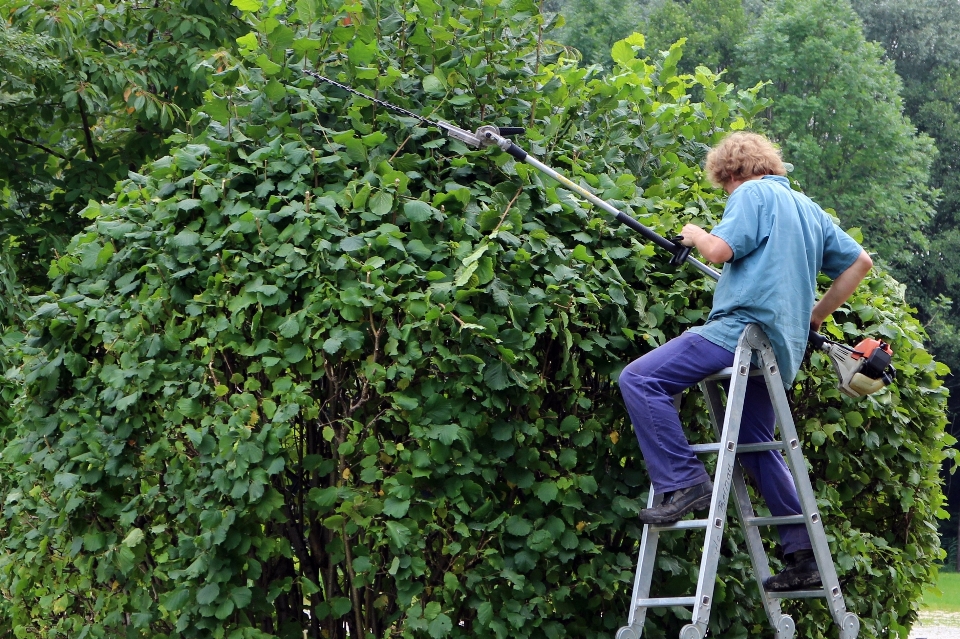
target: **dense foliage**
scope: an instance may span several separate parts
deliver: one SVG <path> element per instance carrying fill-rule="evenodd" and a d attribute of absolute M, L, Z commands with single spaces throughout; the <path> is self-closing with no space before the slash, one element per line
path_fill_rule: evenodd
<path fill-rule="evenodd" d="M 473 129 L 481 124 L 526 125 L 524 147 L 666 234 L 692 219 L 712 226 L 722 210 L 723 193 L 707 184 L 699 167 L 705 150 L 729 129 L 746 127 L 765 103 L 699 67 L 695 75 L 677 75 L 680 46 L 653 60 L 638 58 L 642 36 L 613 45 L 614 71 L 583 70 L 544 38 L 547 28 L 532 0 L 327 4 L 300 0 L 291 14 L 255 0 L 233 0 L 254 30 L 238 39 L 242 60 L 224 54 L 204 99 L 165 155 L 129 175 L 110 200 L 90 202 L 82 213 L 88 225 L 50 265 L 51 290 L 41 298 L 6 375 L 16 392 L 0 474 L 5 480 L 0 583 L 3 630 L 17 637 L 391 637 L 609 637 L 625 619 L 647 479 L 614 381 L 624 363 L 705 318 L 713 283 L 689 269 L 674 270 L 659 254 L 558 186 L 496 150 L 472 150 L 413 121 L 300 75 L 305 66 L 429 116 Z M 862 617 L 864 637 L 905 635 L 940 554 L 934 521 L 943 504 L 937 470 L 945 454 L 943 366 L 932 361 L 897 282 L 877 272 L 825 329 L 844 341 L 883 334 L 897 350 L 898 384 L 859 403 L 840 396 L 825 362 L 818 356 L 798 381 L 793 398 L 850 607 Z M 724 546 L 710 632 L 723 637 L 756 636 L 766 622 L 736 534 Z M 654 586 L 664 594 L 688 593 L 695 579 L 698 543 L 678 537 L 667 543 Z M 794 604 L 801 636 L 833 636 L 822 604 Z M 681 412 L 698 437 L 708 437 L 705 409 L 692 392 Z M 676 634 L 683 612 L 658 611 L 644 636 Z"/>

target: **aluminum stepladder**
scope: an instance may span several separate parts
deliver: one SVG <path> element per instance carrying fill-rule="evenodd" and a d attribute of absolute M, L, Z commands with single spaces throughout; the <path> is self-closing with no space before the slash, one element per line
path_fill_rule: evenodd
<path fill-rule="evenodd" d="M 765 611 L 776 639 L 791 639 L 795 634 L 795 624 L 791 617 L 781 612 L 779 598 L 825 598 L 841 639 L 856 639 L 861 624 L 855 614 L 846 611 L 837 575 L 815 499 L 777 363 L 769 341 L 759 327 L 750 324 L 741 336 L 735 354 L 733 366 L 710 376 L 701 382 L 714 430 L 719 436 L 719 443 L 694 445 L 694 452 L 718 454 L 711 505 L 706 520 L 684 520 L 667 526 L 644 525 L 627 625 L 619 629 L 615 639 L 640 639 L 647 610 L 654 607 L 686 606 L 693 608 L 691 621 L 680 631 L 680 639 L 703 639 L 707 630 L 731 485 L 734 491 L 734 500 Z M 766 592 L 761 584 L 771 573 L 758 528 L 765 525 L 806 524 L 823 585 L 821 589 L 775 593 Z M 797 488 L 803 514 L 783 517 L 758 517 L 754 512 L 736 453 L 782 450 Z M 656 598 L 649 597 L 660 532 L 698 528 L 707 530 L 695 596 Z M 781 441 L 737 445 L 748 376 L 762 374 L 772 401 Z M 662 502 L 663 495 L 656 494 L 651 485 L 647 508 Z M 721 395 L 721 385 L 730 379 L 725 409 Z M 751 361 L 755 353 L 761 369 L 751 371 Z"/>

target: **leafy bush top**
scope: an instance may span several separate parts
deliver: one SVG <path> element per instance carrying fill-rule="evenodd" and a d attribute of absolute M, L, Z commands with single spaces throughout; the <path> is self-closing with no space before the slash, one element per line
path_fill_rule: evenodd
<path fill-rule="evenodd" d="M 636 59 L 639 35 L 615 45 L 613 73 L 580 68 L 543 39 L 543 24 L 531 0 L 349 4 L 337 11 L 303 0 L 286 16 L 253 0 L 234 0 L 259 30 L 239 39 L 247 60 L 223 71 L 170 154 L 119 185 L 115 201 L 88 205 L 90 225 L 50 267 L 56 282 L 32 321 L 4 465 L 4 552 L 0 562 L 5 617 L 17 636 L 284 637 L 460 637 L 608 637 L 625 619 L 647 478 L 614 382 L 624 363 L 705 318 L 713 282 L 666 265 L 665 258 L 555 184 L 496 150 L 475 151 L 413 122 L 300 76 L 302 63 L 408 108 L 468 127 L 489 123 L 527 126 L 524 147 L 666 234 L 690 219 L 713 225 L 722 210 L 721 194 L 705 182 L 698 161 L 726 129 L 743 127 L 763 104 L 700 67 L 694 77 L 675 74 L 680 44 L 655 61 Z M 942 368 L 922 349 L 922 329 L 904 307 L 900 285 L 877 273 L 826 328 L 842 341 L 880 333 L 898 351 L 899 384 L 859 403 L 840 396 L 821 356 L 796 380 L 795 407 L 850 607 L 862 616 L 865 637 L 908 628 L 940 554 L 934 521 L 943 503 L 937 471 L 944 456 Z M 731 540 L 724 549 L 711 627 L 724 637 L 748 636 L 765 620 L 744 554 Z M 654 586 L 667 595 L 688 592 L 695 580 L 697 543 L 678 539 L 667 543 Z M 800 632 L 818 638 L 829 625 L 822 605 L 797 604 Z M 681 410 L 696 437 L 708 437 L 706 411 L 693 393 Z M 673 612 L 657 611 L 644 634 L 674 633 L 682 622 Z"/>

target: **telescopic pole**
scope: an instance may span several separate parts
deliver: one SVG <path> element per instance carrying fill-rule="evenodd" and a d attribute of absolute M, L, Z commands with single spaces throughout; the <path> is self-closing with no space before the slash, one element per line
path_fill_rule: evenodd
<path fill-rule="evenodd" d="M 720 276 L 719 272 L 693 257 L 689 248 L 663 237 L 631 216 L 613 206 L 544 164 L 529 154 L 524 153 L 523 161 L 533 167 L 582 196 L 589 201 L 615 217 L 615 219 L 636 231 L 645 238 L 673 254 L 670 263 L 676 265 L 686 262 L 717 281 Z"/>
<path fill-rule="evenodd" d="M 711 267 L 701 262 L 691 255 L 691 248 L 681 244 L 678 237 L 673 240 L 666 239 L 625 212 L 618 209 L 543 163 L 529 154 L 505 136 L 510 135 L 522 135 L 525 129 L 517 127 L 498 127 L 490 125 L 481 126 L 475 133 L 465 130 L 443 121 L 433 121 L 410 111 L 358 91 L 347 85 L 332 80 L 312 71 L 304 70 L 305 74 L 398 113 L 416 119 L 429 126 L 437 127 L 448 136 L 475 147 L 497 146 L 517 160 L 527 164 L 572 190 L 658 246 L 672 253 L 670 264 L 678 266 L 685 262 L 717 281 L 721 274 Z"/>

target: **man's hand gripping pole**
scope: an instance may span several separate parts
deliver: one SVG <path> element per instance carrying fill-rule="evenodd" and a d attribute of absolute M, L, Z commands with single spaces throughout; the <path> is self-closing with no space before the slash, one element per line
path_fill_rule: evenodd
<path fill-rule="evenodd" d="M 536 159 L 504 136 L 522 134 L 524 128 L 500 128 L 489 125 L 481 126 L 474 135 L 459 129 L 456 135 L 450 132 L 447 134 L 470 144 L 459 134 L 466 133 L 475 137 L 477 146 L 497 146 L 518 161 L 524 162 L 568 188 L 611 215 L 618 221 L 633 229 L 645 238 L 672 254 L 669 264 L 677 266 L 687 262 L 715 280 L 720 278 L 719 272 L 690 255 L 692 248 L 680 243 L 681 237 L 676 237 L 672 240 L 668 240 L 630 216 Z"/>

